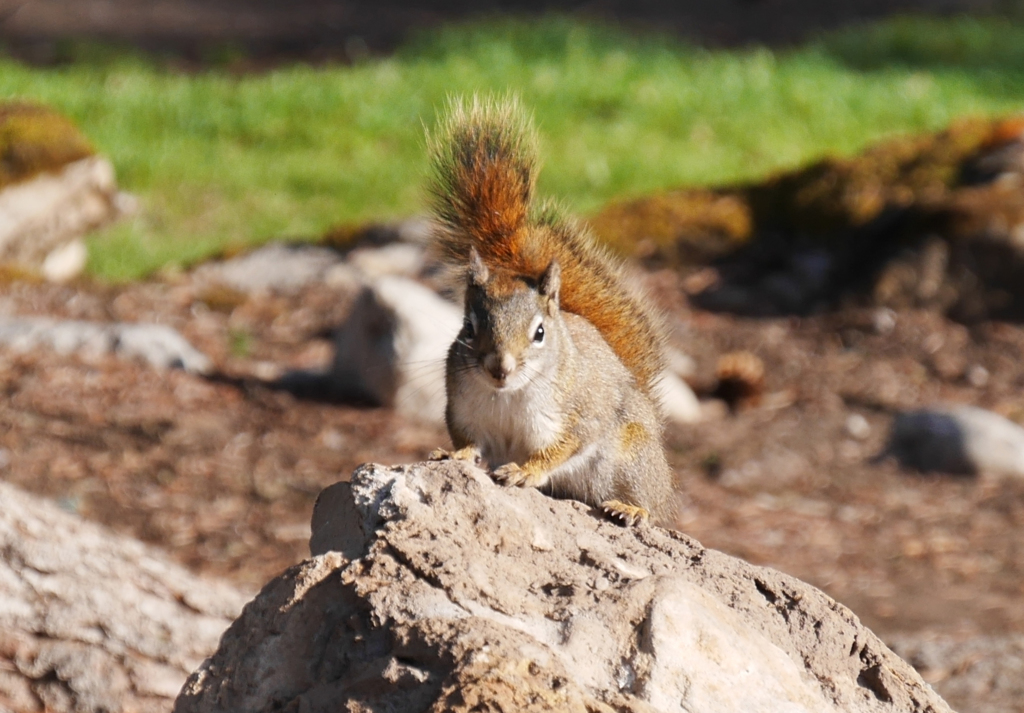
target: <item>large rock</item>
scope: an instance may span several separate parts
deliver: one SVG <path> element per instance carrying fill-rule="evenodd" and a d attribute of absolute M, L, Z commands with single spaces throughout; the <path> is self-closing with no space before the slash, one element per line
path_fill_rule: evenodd
<path fill-rule="evenodd" d="M 292 293 L 311 284 L 323 282 L 328 272 L 343 261 L 341 255 L 331 248 L 300 244 L 270 243 L 248 253 L 222 261 L 201 265 L 194 272 L 198 280 L 221 284 L 245 293 L 256 292 L 275 292 Z"/>
<path fill-rule="evenodd" d="M 347 320 L 336 332 L 332 376 L 338 393 L 363 399 L 379 405 L 392 406 L 405 415 L 429 423 L 443 423 L 445 399 L 444 372 L 445 355 L 462 325 L 462 311 L 419 283 L 403 277 L 383 276 L 370 282 L 358 296 Z"/>
<path fill-rule="evenodd" d="M 181 368 L 192 373 L 206 374 L 212 370 L 212 363 L 208 357 L 197 350 L 177 331 L 166 325 L 139 323 L 103 323 L 74 320 L 59 320 L 43 317 L 0 317 L 0 346 L 22 352 L 37 349 L 49 349 L 61 354 L 76 354 L 92 358 L 111 353 L 124 358 L 138 359 L 156 368 Z"/>
<path fill-rule="evenodd" d="M 244 293 L 272 292 L 293 293 L 312 285 L 322 284 L 357 289 L 365 282 L 386 275 L 396 275 L 412 278 L 421 276 L 427 264 L 425 244 L 429 233 L 429 222 L 413 219 L 391 224 L 375 224 L 331 233 L 321 239 L 321 244 L 291 243 L 270 243 L 240 255 L 198 266 L 193 273 L 199 281 L 223 285 Z"/>
<path fill-rule="evenodd" d="M 975 407 L 961 405 L 936 407 L 898 414 L 893 422 L 886 449 L 881 456 L 894 455 L 903 466 L 926 472 L 940 472 L 969 475 L 982 473 L 1007 476 L 1024 477 L 1024 428 L 996 413 Z"/>
<path fill-rule="evenodd" d="M 0 261 L 13 263 L 42 272 L 48 279 L 63 280 L 75 276 L 84 268 L 86 255 L 80 239 L 82 235 L 114 219 L 119 213 L 119 202 L 112 164 L 104 158 L 93 156 L 76 161 L 55 172 L 44 173 L 21 183 L 9 186 L 0 191 Z"/>
<path fill-rule="evenodd" d="M 221 634 L 245 601 L 240 593 L 224 584 L 200 580 L 141 543 L 109 532 L 0 481 L 0 707 L 1 711 L 69 713 L 132 711 L 166 711 L 191 670 L 213 651 Z"/>
<path fill-rule="evenodd" d="M 909 665 L 892 653 L 842 605 L 794 578 L 708 550 L 685 535 L 652 527 L 625 529 L 604 520 L 580 503 L 554 500 L 534 490 L 502 489 L 480 470 L 456 461 L 391 468 L 370 464 L 321 494 L 313 517 L 312 558 L 269 583 L 224 635 L 220 649 L 193 674 L 176 703 L 176 712 L 249 711 L 622 711 L 755 712 L 762 711 L 950 711 Z"/>
<path fill-rule="evenodd" d="M 991 318 L 1024 320 L 1024 116 L 999 120 L 976 118 L 957 121 L 942 132 L 886 139 L 855 156 L 827 159 L 747 185 L 676 190 L 608 205 L 591 220 L 597 236 L 620 251 L 654 263 L 675 266 L 693 278 L 690 291 L 693 303 L 703 308 L 756 315 L 811 314 L 854 300 L 891 308 L 919 307 L 945 312 L 958 321 L 973 322 Z"/>
<path fill-rule="evenodd" d="M 42 105 L 19 102 L 0 101 L 0 260 L 55 281 L 67 280 L 81 272 L 86 264 L 87 253 L 82 236 L 130 209 L 131 199 L 117 192 L 113 168 L 109 161 L 97 156 L 88 140 L 69 119 Z"/>

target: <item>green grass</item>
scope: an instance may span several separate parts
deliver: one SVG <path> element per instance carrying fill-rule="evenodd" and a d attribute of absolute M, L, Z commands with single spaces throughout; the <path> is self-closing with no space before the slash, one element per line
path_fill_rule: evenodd
<path fill-rule="evenodd" d="M 422 210 L 424 163 L 423 134 L 450 93 L 515 91 L 534 112 L 542 135 L 542 192 L 560 197 L 580 214 L 595 210 L 610 199 L 682 185 L 710 185 L 749 180 L 829 154 L 848 154 L 885 135 L 935 129 L 964 114 L 1003 114 L 1024 110 L 1024 25 L 994 20 L 900 20 L 834 35 L 794 51 L 704 51 L 661 37 L 635 37 L 609 28 L 554 18 L 533 22 L 505 21 L 450 28 L 418 38 L 392 57 L 348 67 L 289 66 L 262 75 L 234 76 L 226 69 L 184 75 L 132 54 L 94 50 L 57 69 L 39 69 L 0 58 L 0 97 L 45 101 L 71 116 L 114 163 L 123 187 L 141 197 L 142 213 L 90 239 L 90 271 L 106 280 L 132 279 L 167 264 L 192 261 L 231 244 L 317 236 L 333 225 L 408 216 Z"/>

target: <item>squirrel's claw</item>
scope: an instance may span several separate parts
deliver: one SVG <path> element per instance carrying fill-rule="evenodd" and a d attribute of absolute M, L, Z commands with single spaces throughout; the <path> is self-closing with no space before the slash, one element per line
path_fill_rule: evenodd
<path fill-rule="evenodd" d="M 648 510 L 642 507 L 628 504 L 618 500 L 609 500 L 601 503 L 601 509 L 608 517 L 619 522 L 625 526 L 634 526 L 645 523 L 649 520 L 650 514 Z"/>
<path fill-rule="evenodd" d="M 529 487 L 539 487 L 544 484 L 545 480 L 544 476 L 532 472 L 523 468 L 515 463 L 508 463 L 495 469 L 492 474 L 495 480 L 502 484 L 510 486 Z"/>
<path fill-rule="evenodd" d="M 443 448 L 436 448 L 428 455 L 427 460 L 430 461 L 440 461 L 449 460 L 454 458 L 454 452 L 448 450 Z"/>
<path fill-rule="evenodd" d="M 493 472 L 493 478 L 502 484 L 512 486 L 521 486 L 525 484 L 527 474 L 517 463 L 508 463 L 497 468 Z"/>
<path fill-rule="evenodd" d="M 451 451 L 441 448 L 434 449 L 428 456 L 428 461 L 460 460 L 467 461 L 479 464 L 481 457 L 481 451 L 475 446 L 468 446 L 454 451 Z"/>

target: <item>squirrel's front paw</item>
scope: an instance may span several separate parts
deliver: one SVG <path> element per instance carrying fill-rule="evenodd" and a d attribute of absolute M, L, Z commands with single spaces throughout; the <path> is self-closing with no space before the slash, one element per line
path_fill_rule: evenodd
<path fill-rule="evenodd" d="M 494 479 L 505 485 L 525 487 L 540 487 L 546 482 L 546 478 L 541 474 L 532 473 L 515 463 L 507 463 L 494 470 L 493 475 Z"/>
<path fill-rule="evenodd" d="M 642 507 L 628 504 L 618 500 L 610 500 L 602 502 L 600 508 L 607 516 L 618 521 L 625 526 L 633 526 L 641 523 L 645 523 L 649 520 L 650 514 L 648 510 Z"/>
<path fill-rule="evenodd" d="M 428 457 L 428 461 L 461 460 L 468 461 L 479 464 L 481 457 L 481 451 L 475 446 L 468 446 L 454 451 L 449 451 L 442 448 L 438 448 L 432 451 Z"/>

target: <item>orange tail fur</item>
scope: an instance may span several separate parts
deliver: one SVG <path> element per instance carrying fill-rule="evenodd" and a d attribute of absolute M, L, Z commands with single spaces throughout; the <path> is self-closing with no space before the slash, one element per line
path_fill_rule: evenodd
<path fill-rule="evenodd" d="M 562 269 L 561 309 L 584 317 L 597 328 L 646 393 L 650 395 L 663 367 L 663 343 L 656 312 L 626 277 L 622 264 L 597 245 L 584 227 L 561 216 L 553 204 L 532 205 L 536 175 L 535 140 L 531 124 L 513 98 L 499 102 L 475 99 L 468 103 L 453 102 L 446 120 L 429 140 L 433 173 L 430 189 L 434 216 L 442 227 L 437 242 L 447 259 L 457 266 L 466 266 L 470 249 L 475 248 L 486 265 L 534 279 L 556 258 Z"/>

